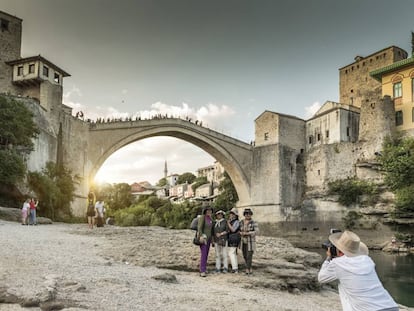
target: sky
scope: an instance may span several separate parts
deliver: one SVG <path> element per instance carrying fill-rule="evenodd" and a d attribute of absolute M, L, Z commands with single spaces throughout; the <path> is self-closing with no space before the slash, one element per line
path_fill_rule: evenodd
<path fill-rule="evenodd" d="M 339 68 L 352 63 L 356 55 L 367 56 L 386 47 L 395 45 L 405 49 L 411 56 L 411 32 L 414 28 L 414 0 L 284 0 L 22 0 L 0 0 L 0 10 L 23 19 L 22 57 L 41 55 L 70 74 L 63 82 L 63 103 L 73 108 L 73 112 L 82 111 L 87 118 L 133 116 L 146 117 L 160 113 L 202 120 L 205 126 L 246 142 L 254 141 L 254 121 L 263 111 L 268 110 L 307 119 L 326 101 L 339 101 Z M 204 151 L 184 141 L 172 138 L 160 137 L 142 140 L 129 145 L 111 155 L 98 172 L 96 180 L 100 182 L 132 182 L 148 181 L 154 184 L 164 176 L 164 164 L 167 160 L 168 173 L 196 172 L 197 168 L 213 164 L 215 160 Z"/>

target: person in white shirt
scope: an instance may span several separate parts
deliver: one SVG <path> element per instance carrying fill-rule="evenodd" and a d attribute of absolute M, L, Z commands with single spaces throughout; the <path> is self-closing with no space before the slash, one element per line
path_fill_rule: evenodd
<path fill-rule="evenodd" d="M 97 227 L 102 227 L 104 223 L 104 215 L 105 211 L 104 202 L 100 200 L 98 200 L 95 204 L 96 213 L 97 223 Z"/>
<path fill-rule="evenodd" d="M 343 311 L 398 311 L 399 307 L 390 295 L 384 288 L 375 271 L 375 264 L 368 255 L 369 252 L 367 247 L 356 234 L 350 231 L 333 233 L 329 237 L 330 242 L 337 248 L 337 257 L 333 258 L 331 256 L 330 247 L 327 251 L 327 257 L 320 270 L 318 276 L 319 283 L 327 283 L 335 280 L 339 281 L 338 289 Z"/>

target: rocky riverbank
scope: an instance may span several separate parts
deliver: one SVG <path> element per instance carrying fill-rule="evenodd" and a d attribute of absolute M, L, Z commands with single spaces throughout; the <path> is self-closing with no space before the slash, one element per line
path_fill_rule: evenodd
<path fill-rule="evenodd" d="M 18 223 L 0 220 L 0 310 L 22 310 L 29 307 L 33 310 L 229 310 L 236 306 L 238 310 L 279 310 L 283 311 L 304 310 L 340 310 L 339 296 L 331 287 L 320 288 L 315 279 L 322 259 L 319 255 L 296 248 L 284 239 L 260 236 L 258 240 L 258 250 L 254 257 L 254 273 L 250 277 L 243 274 L 208 274 L 208 278 L 199 278 L 198 273 L 198 248 L 191 243 L 193 232 L 189 230 L 173 230 L 157 227 L 132 227 L 124 228 L 112 226 L 90 230 L 86 224 L 58 224 L 31 226 L 23 226 Z M 214 248 L 208 264 L 211 272 L 214 268 Z M 408 307 L 401 310 L 414 310 Z"/>

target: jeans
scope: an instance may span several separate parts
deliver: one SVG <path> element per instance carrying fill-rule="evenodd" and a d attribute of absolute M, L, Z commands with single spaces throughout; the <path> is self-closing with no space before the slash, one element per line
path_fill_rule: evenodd
<path fill-rule="evenodd" d="M 227 248 L 227 246 L 228 245 L 222 246 L 217 243 L 215 243 L 215 247 L 216 265 L 216 270 L 221 270 L 222 267 L 227 270 L 228 268 Z"/>
<path fill-rule="evenodd" d="M 207 243 L 208 244 L 204 244 L 200 245 L 200 272 L 203 273 L 203 272 L 205 273 L 207 269 L 207 261 L 210 247 L 211 241 L 212 240 L 208 240 Z"/>
<path fill-rule="evenodd" d="M 37 224 L 36 219 L 36 209 L 30 209 L 30 217 L 29 224 L 34 225 L 32 224 Z"/>
<path fill-rule="evenodd" d="M 252 263 L 253 251 L 248 251 L 248 244 L 242 243 L 242 251 L 243 255 L 246 265 L 246 269 L 248 269 L 250 270 L 252 266 Z"/>
<path fill-rule="evenodd" d="M 237 251 L 237 247 L 228 247 L 228 253 L 230 260 L 232 268 L 233 271 L 238 270 L 238 264 Z"/>

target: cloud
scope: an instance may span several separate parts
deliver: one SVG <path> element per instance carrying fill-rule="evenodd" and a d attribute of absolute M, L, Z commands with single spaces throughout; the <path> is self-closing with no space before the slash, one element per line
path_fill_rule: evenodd
<path fill-rule="evenodd" d="M 322 105 L 318 102 L 315 102 L 310 106 L 305 107 L 305 119 L 309 119 L 310 118 L 320 109 Z"/>

